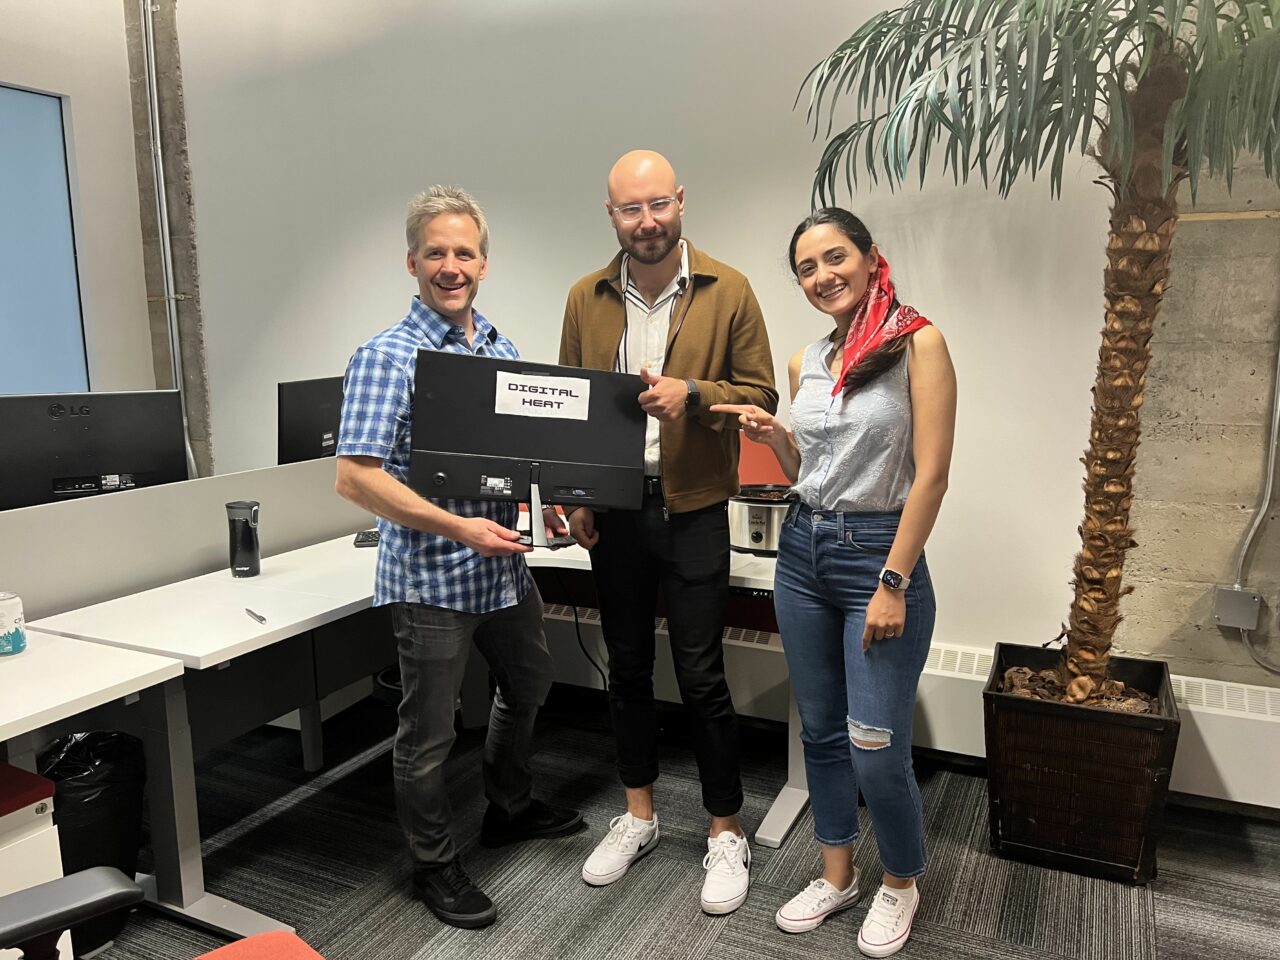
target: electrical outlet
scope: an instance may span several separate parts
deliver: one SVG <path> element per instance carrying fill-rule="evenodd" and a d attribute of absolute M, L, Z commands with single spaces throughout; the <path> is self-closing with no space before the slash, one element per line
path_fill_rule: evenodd
<path fill-rule="evenodd" d="M 1256 630 L 1258 625 L 1261 601 L 1261 597 L 1251 590 L 1232 587 L 1217 587 L 1213 615 L 1214 623 L 1219 627 L 1249 630 Z"/>

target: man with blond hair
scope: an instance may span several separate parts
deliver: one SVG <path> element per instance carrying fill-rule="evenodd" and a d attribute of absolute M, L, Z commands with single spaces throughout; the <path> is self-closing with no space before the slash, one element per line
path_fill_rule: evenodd
<path fill-rule="evenodd" d="M 589 549 L 609 661 L 609 700 L 627 806 L 583 866 L 582 879 L 597 887 L 615 882 L 659 841 L 653 785 L 659 774 L 653 681 L 656 601 L 663 593 L 675 676 L 690 719 L 704 805 L 711 818 L 700 899 L 704 912 L 729 914 L 744 902 L 749 888 L 750 851 L 737 816 L 743 801 L 736 716 L 724 673 L 722 638 L 729 593 L 728 498 L 737 493 L 738 435 L 735 421 L 708 409 L 716 403 L 752 404 L 772 412 L 777 408 L 772 356 L 759 304 L 744 275 L 698 250 L 681 235 L 685 193 L 666 157 L 639 149 L 621 157 L 609 173 L 605 209 L 621 249 L 607 266 L 580 279 L 568 294 L 560 350 L 561 364 L 639 374 L 648 387 L 636 398 L 649 417 L 645 453 L 645 487 L 642 508 L 597 514 L 587 507 L 570 513 L 570 529 L 577 542 Z"/>
<path fill-rule="evenodd" d="M 443 768 L 454 739 L 454 709 L 473 642 L 497 679 L 484 752 L 483 774 L 488 805 L 481 828 L 481 845 L 496 846 L 527 839 L 567 836 L 583 828 L 578 811 L 557 809 L 531 797 L 530 742 L 536 715 L 549 690 L 553 669 L 543 630 L 543 604 L 521 555 L 531 548 L 519 543 L 515 503 L 423 498 L 408 487 L 416 362 L 420 348 L 509 360 L 519 357 L 515 346 L 471 306 L 487 273 L 488 227 L 480 206 L 461 188 L 436 186 L 414 198 L 406 219 L 407 269 L 419 286 L 406 317 L 357 348 L 347 367 L 337 458 L 337 493 L 376 515 L 380 533 L 374 604 L 390 606 L 398 647 L 403 693 L 393 754 L 396 804 L 414 865 L 413 890 L 442 921 L 458 927 L 484 927 L 496 919 L 496 907 L 463 871 L 450 831 L 451 814 Z"/>

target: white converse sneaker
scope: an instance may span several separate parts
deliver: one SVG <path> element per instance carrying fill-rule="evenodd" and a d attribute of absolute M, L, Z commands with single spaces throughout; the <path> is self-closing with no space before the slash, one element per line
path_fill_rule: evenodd
<path fill-rule="evenodd" d="M 815 929 L 829 916 L 854 905 L 858 897 L 858 874 L 855 867 L 853 879 L 848 889 L 841 890 L 822 878 L 815 880 L 778 910 L 775 917 L 776 923 L 781 930 L 791 933 L 803 933 Z"/>
<path fill-rule="evenodd" d="M 875 897 L 860 930 L 857 941 L 860 951 L 866 956 L 880 958 L 891 956 L 900 950 L 909 937 L 914 916 L 919 903 L 919 891 L 916 885 L 904 890 L 892 888 L 882 884 Z"/>
<path fill-rule="evenodd" d="M 660 839 L 657 815 L 650 821 L 641 820 L 626 813 L 611 820 L 609 831 L 596 847 L 583 866 L 582 877 L 585 882 L 594 886 L 603 886 L 618 880 L 636 860 L 650 852 Z"/>
<path fill-rule="evenodd" d="M 749 886 L 750 852 L 746 838 L 738 836 L 731 831 L 722 831 L 716 838 L 708 838 L 708 852 L 704 858 L 703 864 L 706 874 L 701 894 L 701 909 L 710 914 L 728 914 L 737 909 L 746 899 Z"/>

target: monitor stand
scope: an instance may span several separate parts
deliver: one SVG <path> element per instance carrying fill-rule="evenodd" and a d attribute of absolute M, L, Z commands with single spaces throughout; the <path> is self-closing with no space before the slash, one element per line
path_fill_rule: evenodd
<path fill-rule="evenodd" d="M 547 538 L 545 525 L 542 521 L 543 505 L 540 490 L 540 464 L 535 462 L 530 465 L 530 490 L 529 513 L 530 533 L 528 539 L 522 537 L 520 541 L 535 548 L 558 549 L 573 545 L 576 541 L 569 535 Z"/>

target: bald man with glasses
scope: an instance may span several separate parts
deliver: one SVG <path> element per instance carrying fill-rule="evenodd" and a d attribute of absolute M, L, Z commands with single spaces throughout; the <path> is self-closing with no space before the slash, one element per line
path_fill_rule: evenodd
<path fill-rule="evenodd" d="M 715 403 L 745 403 L 776 411 L 778 398 L 773 379 L 773 360 L 760 307 L 745 276 L 695 248 L 681 233 L 685 194 L 670 163 L 658 153 L 638 149 L 621 157 L 610 171 L 605 209 L 621 248 L 606 267 L 581 278 L 568 293 L 560 350 L 560 364 L 638 374 L 647 387 L 636 399 L 648 415 L 645 455 L 645 493 L 640 510 L 597 512 L 583 506 L 569 514 L 570 532 L 590 554 L 609 660 L 609 700 L 627 806 L 583 866 L 583 880 L 598 887 L 616 881 L 660 840 L 653 788 L 659 773 L 653 677 L 656 599 L 663 594 L 676 679 L 691 723 L 704 805 L 711 818 L 700 903 L 708 914 L 729 914 L 746 900 L 751 855 L 738 816 L 742 803 L 737 720 L 724 672 L 722 638 L 728 598 L 729 556 L 727 499 L 738 492 L 739 436 L 735 419 L 708 412 Z"/>

